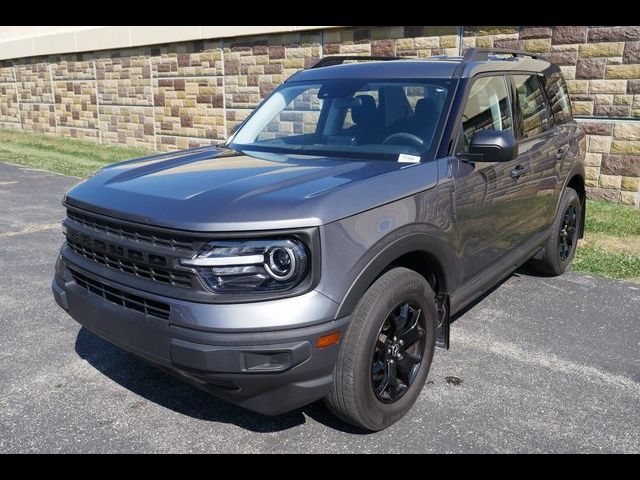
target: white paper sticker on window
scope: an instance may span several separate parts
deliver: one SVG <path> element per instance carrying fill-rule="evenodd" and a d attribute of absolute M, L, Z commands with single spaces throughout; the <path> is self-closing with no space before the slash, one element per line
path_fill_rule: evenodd
<path fill-rule="evenodd" d="M 421 157 L 412 155 L 404 154 L 400 154 L 398 158 L 398 162 L 401 163 L 420 163 L 420 158 Z"/>

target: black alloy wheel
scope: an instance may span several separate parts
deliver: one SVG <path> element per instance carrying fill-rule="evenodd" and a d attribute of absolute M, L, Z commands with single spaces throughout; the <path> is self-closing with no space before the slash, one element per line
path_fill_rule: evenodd
<path fill-rule="evenodd" d="M 385 320 L 378 334 L 371 364 L 371 377 L 372 385 L 376 398 L 383 403 L 393 403 L 401 398 L 413 383 L 420 366 L 425 349 L 425 317 L 420 307 L 411 301 L 399 305 L 391 311 Z"/>

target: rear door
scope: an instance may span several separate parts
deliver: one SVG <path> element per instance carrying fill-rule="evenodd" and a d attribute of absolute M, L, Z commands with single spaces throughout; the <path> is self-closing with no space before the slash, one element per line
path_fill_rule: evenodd
<path fill-rule="evenodd" d="M 559 139 L 559 129 L 554 126 L 553 120 L 543 87 L 543 77 L 538 73 L 508 75 L 512 82 L 516 118 L 515 127 L 517 134 L 519 154 L 528 156 L 530 171 L 520 178 L 519 185 L 522 204 L 526 206 L 515 219 L 515 228 L 522 233 L 525 240 L 548 228 L 548 221 L 554 207 L 558 175 L 556 154 L 562 149 L 557 143 Z"/>

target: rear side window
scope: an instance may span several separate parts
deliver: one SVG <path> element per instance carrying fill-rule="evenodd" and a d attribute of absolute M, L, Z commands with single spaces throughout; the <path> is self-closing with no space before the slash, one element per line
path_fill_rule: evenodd
<path fill-rule="evenodd" d="M 537 75 L 514 75 L 513 78 L 516 89 L 516 94 L 518 106 L 522 121 L 520 122 L 519 133 L 520 138 L 530 138 L 542 133 L 550 128 L 550 121 L 548 114 L 547 106 L 541 83 Z"/>
<path fill-rule="evenodd" d="M 572 112 L 569 98 L 565 82 L 561 74 L 559 73 L 554 73 L 545 78 L 545 91 L 548 99 L 555 124 L 559 125 L 572 120 Z"/>
<path fill-rule="evenodd" d="M 468 151 L 468 147 L 474 135 L 479 131 L 488 130 L 511 131 L 512 125 L 511 112 L 507 87 L 503 76 L 489 76 L 476 79 L 471 88 L 465 107 L 462 119 L 464 151 Z"/>

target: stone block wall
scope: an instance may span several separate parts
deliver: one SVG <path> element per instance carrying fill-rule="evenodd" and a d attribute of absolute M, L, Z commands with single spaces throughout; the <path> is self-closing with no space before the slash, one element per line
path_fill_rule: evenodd
<path fill-rule="evenodd" d="M 162 151 L 214 143 L 224 140 L 264 97 L 293 73 L 328 55 L 392 55 L 422 58 L 433 55 L 458 55 L 468 47 L 490 47 L 525 50 L 541 54 L 561 67 L 567 80 L 574 112 L 587 131 L 587 183 L 590 197 L 638 205 L 640 201 L 640 26 L 542 26 L 538 27 L 506 26 L 365 26 L 175 43 L 155 46 L 16 59 L 0 62 L 0 127 L 92 140 L 100 143 L 139 146 Z"/>

